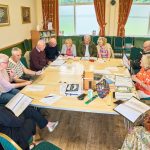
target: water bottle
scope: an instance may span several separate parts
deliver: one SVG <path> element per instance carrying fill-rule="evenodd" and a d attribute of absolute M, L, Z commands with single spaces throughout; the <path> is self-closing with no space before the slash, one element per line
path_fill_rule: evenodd
<path fill-rule="evenodd" d="M 89 86 L 88 93 L 88 97 L 90 100 L 93 96 L 92 83 L 92 81 L 89 81 Z"/>

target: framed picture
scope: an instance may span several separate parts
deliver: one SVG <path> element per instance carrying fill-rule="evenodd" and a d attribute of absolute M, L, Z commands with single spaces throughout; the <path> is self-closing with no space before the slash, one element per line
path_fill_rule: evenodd
<path fill-rule="evenodd" d="M 30 7 L 21 7 L 22 18 L 22 22 L 23 24 L 26 23 L 30 23 L 31 21 Z"/>
<path fill-rule="evenodd" d="M 10 21 L 9 23 L 9 14 L 8 5 L 4 5 L 0 4 L 0 26 L 5 26 L 9 25 Z"/>

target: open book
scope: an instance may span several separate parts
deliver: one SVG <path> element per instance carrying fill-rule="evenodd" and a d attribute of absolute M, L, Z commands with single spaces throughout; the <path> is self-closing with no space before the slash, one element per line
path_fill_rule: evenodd
<path fill-rule="evenodd" d="M 115 108 L 113 109 L 117 112 L 122 115 L 133 123 L 135 123 L 140 117 L 141 116 L 147 111 L 150 110 L 150 107 L 147 105 L 139 101 L 136 97 L 132 97 L 130 100 L 126 101 L 121 104 L 120 104 Z"/>
<path fill-rule="evenodd" d="M 13 97 L 5 106 L 7 108 L 12 111 L 15 115 L 16 116 L 18 117 L 28 106 L 32 101 L 33 100 L 29 97 L 21 93 L 19 93 Z"/>

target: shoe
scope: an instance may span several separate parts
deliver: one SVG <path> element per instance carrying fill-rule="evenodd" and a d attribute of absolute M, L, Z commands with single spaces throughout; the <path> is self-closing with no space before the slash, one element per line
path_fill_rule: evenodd
<path fill-rule="evenodd" d="M 49 131 L 49 132 L 53 132 L 53 131 L 56 127 L 58 125 L 58 121 L 54 122 L 48 122 L 47 127 Z"/>

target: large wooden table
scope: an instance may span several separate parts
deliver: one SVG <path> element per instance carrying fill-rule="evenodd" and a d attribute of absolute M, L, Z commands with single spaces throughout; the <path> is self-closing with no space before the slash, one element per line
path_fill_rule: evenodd
<path fill-rule="evenodd" d="M 67 60 L 67 62 L 61 66 L 57 67 L 48 66 L 44 71 L 44 73 L 36 79 L 33 83 L 35 85 L 44 85 L 45 87 L 44 91 L 33 92 L 29 91 L 26 90 L 26 86 L 21 92 L 33 98 L 34 98 L 32 105 L 37 107 L 48 108 L 64 110 L 76 111 L 87 112 L 99 113 L 110 114 L 117 114 L 113 109 L 115 106 L 114 101 L 115 101 L 112 96 L 112 92 L 107 96 L 103 99 L 100 99 L 98 96 L 95 100 L 88 104 L 84 104 L 86 103 L 84 102 L 88 100 L 87 96 L 83 101 L 77 99 L 77 97 L 67 96 L 63 96 L 56 102 L 51 105 L 46 104 L 39 101 L 42 98 L 46 96 L 51 93 L 60 95 L 60 85 L 65 82 L 68 83 L 78 83 L 83 84 L 83 71 L 89 71 L 100 70 L 108 67 L 110 70 L 112 74 L 116 74 L 126 76 L 130 76 L 130 75 L 127 69 L 122 66 L 122 60 L 118 59 L 111 59 L 108 61 L 102 62 L 104 61 L 98 60 L 94 62 L 92 62 L 78 59 L 77 57 L 75 60 L 70 60 L 72 59 Z M 111 91 L 114 91 L 114 86 L 111 86 Z M 111 68 L 110 67 L 116 67 L 118 68 L 116 69 Z"/>

